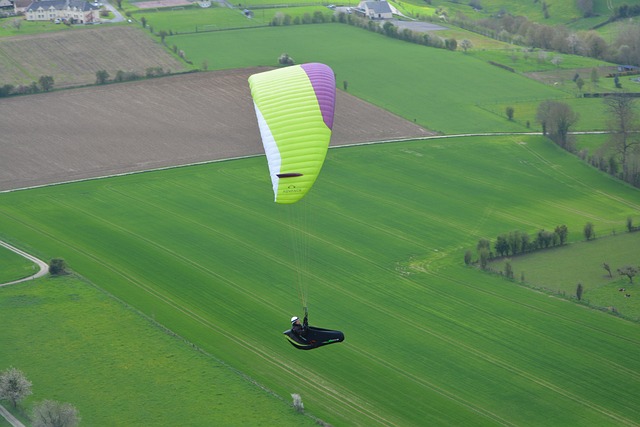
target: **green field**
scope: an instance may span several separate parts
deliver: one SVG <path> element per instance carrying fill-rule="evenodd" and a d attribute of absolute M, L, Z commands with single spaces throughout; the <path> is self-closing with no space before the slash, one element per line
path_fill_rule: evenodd
<path fill-rule="evenodd" d="M 74 277 L 42 279 L 35 284 L 20 284 L 0 289 L 0 319 L 4 328 L 0 338 L 0 367 L 17 366 L 33 383 L 33 393 L 23 404 L 28 405 L 47 399 L 70 402 L 79 409 L 83 425 L 93 426 L 208 425 L 214 420 L 216 425 L 260 425 L 266 418 L 279 425 L 315 425 L 311 419 L 297 414 L 279 398 L 268 393 L 219 360 L 201 353 L 130 308 L 125 306 L 84 281 Z M 250 410 L 240 411 L 241 405 L 229 405 L 229 402 L 245 402 Z"/>
<path fill-rule="evenodd" d="M 490 65 L 469 55 L 411 44 L 342 24 L 324 24 L 250 29 L 240 32 L 221 32 L 170 37 L 168 43 L 178 45 L 195 64 L 207 61 L 210 69 L 225 69 L 251 67 L 257 65 L 274 66 L 279 55 L 286 52 L 298 63 L 318 61 L 329 64 L 334 70 L 339 85 L 348 80 L 348 91 L 353 94 L 433 130 L 449 133 L 513 131 L 526 132 L 525 126 L 508 121 L 503 115 L 495 115 L 479 107 L 486 102 L 538 102 L 543 99 L 567 96 L 565 92 Z M 387 58 L 404 58 L 401 66 Z"/>
<path fill-rule="evenodd" d="M 0 194 L 0 236 L 37 248 L 40 258 L 62 257 L 81 275 L 283 397 L 300 392 L 308 412 L 334 425 L 423 425 L 426 419 L 434 425 L 638 425 L 640 410 L 629 396 L 640 394 L 640 363 L 635 350 L 640 342 L 638 325 L 604 313 L 568 303 L 463 266 L 463 252 L 481 239 L 512 229 L 537 230 L 565 223 L 572 231 L 593 220 L 597 229 L 624 229 L 625 220 L 639 209 L 639 192 L 606 177 L 539 137 L 453 138 L 331 150 L 321 179 L 307 199 L 313 220 L 308 227 L 311 253 L 307 264 L 312 324 L 343 329 L 346 342 L 310 352 L 294 351 L 281 335 L 291 315 L 300 313 L 294 278 L 299 268 L 291 258 L 284 207 L 273 204 L 263 157 Z M 101 411 L 93 406 L 106 403 L 58 392 L 59 400 L 73 400 L 87 416 Z M 118 410 L 118 424 L 134 425 L 139 413 Z M 51 371 L 34 366 L 29 374 L 36 384 Z M 110 382 L 100 384 L 110 396 L 118 393 Z M 106 350 L 98 349 L 94 357 L 106 358 Z"/>
<path fill-rule="evenodd" d="M 573 294 L 576 276 L 559 277 L 551 266 L 565 266 L 565 272 L 589 272 L 584 299 L 638 318 L 640 303 L 623 297 L 617 288 L 626 284 L 619 277 L 605 283 L 593 278 L 605 274 L 598 256 L 625 248 L 615 259 L 633 261 L 635 241 L 623 245 L 604 238 L 582 245 L 580 230 L 590 220 L 598 232 L 617 233 L 616 239 L 636 239 L 640 234 L 624 234 L 626 218 L 640 211 L 640 192 L 601 174 L 538 136 L 500 136 L 438 139 L 330 150 L 323 174 L 303 206 L 312 213 L 302 231 L 310 242 L 310 254 L 300 266 L 290 248 L 288 207 L 273 205 L 263 157 L 0 194 L 0 238 L 42 258 L 63 257 L 78 275 L 0 288 L 0 370 L 17 365 L 34 384 L 34 395 L 25 402 L 26 407 L 47 397 L 75 404 L 85 425 L 169 426 L 180 425 L 313 425 L 313 418 L 297 415 L 290 405 L 290 393 L 301 393 L 307 413 L 334 425 L 465 425 L 640 426 L 640 410 L 632 397 L 640 395 L 639 324 L 463 266 L 463 255 L 481 239 L 518 229 L 532 233 L 567 223 L 572 245 L 514 260 L 517 275 L 524 270 L 528 285 Z M 508 50 L 483 50 L 488 42 L 465 54 L 413 45 L 345 25 L 329 24 L 262 28 L 166 37 L 166 45 L 180 48 L 197 67 L 206 61 L 210 70 L 274 65 L 279 54 L 287 52 L 298 62 L 321 61 L 333 66 L 339 88 L 347 80 L 349 92 L 431 129 L 447 133 L 536 131 L 535 112 L 540 100 L 555 98 L 568 103 L 582 116 L 575 130 L 600 130 L 606 126 L 601 100 L 576 98 L 571 79 L 575 68 L 590 69 L 601 62 L 566 55 L 558 69 Z M 256 9 L 252 22 L 230 8 L 134 12 L 134 19 L 145 18 L 155 31 L 183 32 L 266 23 L 277 13 L 328 10 L 319 5 L 289 9 Z M 294 351 L 282 335 L 290 316 L 302 314 L 295 283 L 301 273 L 310 293 L 311 324 L 345 331 L 346 342 L 309 352 Z M 33 264 L 0 249 L 0 282 L 28 274 Z M 567 0 L 552 4 L 550 24 L 575 18 L 575 2 Z M 511 11 L 542 21 L 540 3 L 510 2 Z M 18 31 L 0 28 L 0 36 L 49 31 L 61 26 L 34 23 Z M 603 141 L 603 136 L 579 136 L 577 146 L 593 152 Z M 467 2 L 432 2 L 452 11 L 470 12 Z M 496 13 L 505 2 L 483 0 L 484 13 Z M 547 73 L 544 84 L 518 74 L 542 70 Z M 491 60 L 513 67 L 519 73 L 509 73 L 487 63 Z M 515 106 L 515 121 L 506 121 L 505 107 Z M 424 1 L 403 8 L 423 12 Z M 463 30 L 452 30 L 444 35 L 458 37 Z"/>
<path fill-rule="evenodd" d="M 217 30 L 227 28 L 238 28 L 255 26 L 265 24 L 259 19 L 248 19 L 238 10 L 220 7 L 202 8 L 196 6 L 192 6 L 181 10 L 174 10 L 164 9 L 156 10 L 142 9 L 132 12 L 131 16 L 138 21 L 144 18 L 148 26 L 152 27 L 155 33 L 162 31 L 172 34 L 209 31 Z"/>
<path fill-rule="evenodd" d="M 536 288 L 549 290 L 567 296 L 575 297 L 578 282 L 583 286 L 582 300 L 595 307 L 613 309 L 625 316 L 636 321 L 640 321 L 640 298 L 626 298 L 626 294 L 640 297 L 635 291 L 639 288 L 636 280 L 630 285 L 628 277 L 617 274 L 617 269 L 627 265 L 640 266 L 640 256 L 637 250 L 640 246 L 640 233 L 613 233 L 606 228 L 595 232 L 599 237 L 589 242 L 581 242 L 508 259 L 513 269 L 515 279 L 520 281 L 523 275 L 527 284 Z M 489 263 L 494 270 L 503 271 L 506 260 L 502 259 Z M 604 262 L 609 264 L 612 272 L 611 278 L 603 266 Z M 579 235 L 583 231 L 579 229 L 573 232 Z M 620 291 L 624 287 L 624 292 Z"/>

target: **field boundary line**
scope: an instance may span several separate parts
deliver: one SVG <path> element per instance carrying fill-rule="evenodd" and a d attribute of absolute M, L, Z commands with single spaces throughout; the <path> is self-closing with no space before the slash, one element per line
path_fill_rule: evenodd
<path fill-rule="evenodd" d="M 63 181 L 53 182 L 23 187 L 0 190 L 0 194 L 59 185 L 81 182 L 152 172 L 202 165 L 245 159 L 264 156 L 264 153 L 258 153 L 218 159 L 214 159 L 147 169 L 122 172 Z M 480 133 L 469 133 L 408 137 L 342 144 L 329 146 L 329 149 L 336 149 L 390 143 L 396 143 L 414 141 L 424 141 L 428 140 L 467 137 L 498 136 L 539 136 L 544 134 L 541 132 L 482 132 Z M 568 133 L 572 135 L 587 134 L 605 134 L 610 132 L 604 131 L 577 131 Z"/>

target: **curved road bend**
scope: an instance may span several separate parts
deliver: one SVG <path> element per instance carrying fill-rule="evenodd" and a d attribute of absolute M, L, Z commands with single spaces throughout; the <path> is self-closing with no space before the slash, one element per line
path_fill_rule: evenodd
<path fill-rule="evenodd" d="M 24 257 L 33 262 L 39 266 L 39 271 L 35 274 L 31 276 L 25 278 L 10 282 L 2 284 L 0 286 L 4 286 L 18 283 L 30 280 L 33 280 L 42 277 L 48 273 L 48 264 L 41 260 L 19 249 L 12 246 L 5 242 L 0 241 L 0 245 Z"/>

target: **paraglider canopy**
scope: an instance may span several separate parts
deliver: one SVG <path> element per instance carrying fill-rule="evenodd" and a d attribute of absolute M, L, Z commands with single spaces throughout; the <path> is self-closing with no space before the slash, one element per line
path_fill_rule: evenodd
<path fill-rule="evenodd" d="M 330 66 L 318 63 L 311 63 L 282 68 L 252 75 L 249 79 L 249 83 L 265 152 L 268 162 L 273 189 L 275 202 L 285 204 L 295 203 L 305 196 L 316 180 L 326 156 L 332 131 L 335 105 L 335 78 Z"/>
<path fill-rule="evenodd" d="M 261 136 L 269 168 L 275 202 L 281 204 L 294 204 L 304 197 L 316 181 L 327 153 L 332 131 L 335 107 L 335 79 L 333 71 L 326 65 L 318 63 L 308 63 L 255 74 L 248 78 Z M 295 324 L 297 317 L 291 318 L 292 328 L 283 333 L 289 337 L 289 342 L 298 349 L 308 350 L 344 340 L 343 332 L 307 326 L 306 298 L 303 286 L 299 283 L 299 291 L 305 310 L 304 328 L 300 329 L 300 324 Z M 304 234 L 299 227 L 291 226 L 292 233 Z M 305 253 L 305 247 L 298 251 L 294 250 L 295 257 Z M 289 211 L 296 211 L 290 207 Z"/>

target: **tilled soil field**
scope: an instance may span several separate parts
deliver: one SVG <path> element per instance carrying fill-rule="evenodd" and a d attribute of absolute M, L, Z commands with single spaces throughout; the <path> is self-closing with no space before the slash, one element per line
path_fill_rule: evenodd
<path fill-rule="evenodd" d="M 75 29 L 40 34 L 9 37 L 0 39 L 0 84 L 27 85 L 45 75 L 52 76 L 54 80 L 54 88 L 60 88 L 92 84 L 96 83 L 96 72 L 104 70 L 113 78 L 118 71 L 133 72 L 145 76 L 147 68 L 159 67 L 166 72 L 180 72 L 186 70 L 185 64 L 167 52 L 164 47 L 144 33 L 142 29 L 129 26 L 99 27 Z"/>
<path fill-rule="evenodd" d="M 258 127 L 247 81 L 249 75 L 266 69 L 243 69 L 237 70 L 185 74 L 126 83 L 87 87 L 41 94 L 1 99 L 0 105 L 0 191 L 203 162 L 254 155 L 263 153 Z M 426 136 L 432 132 L 338 90 L 332 146 Z"/>

